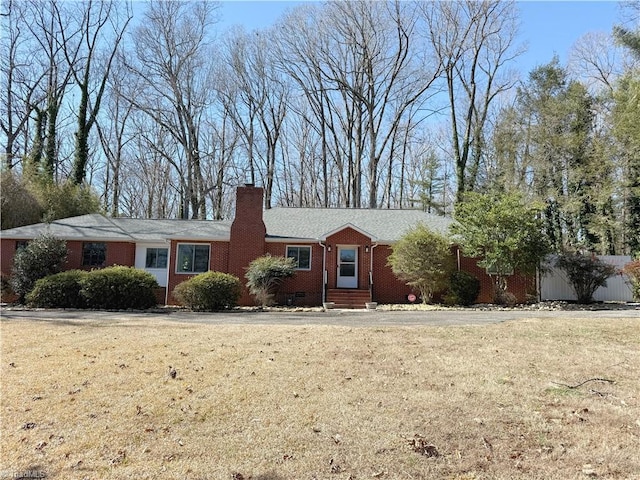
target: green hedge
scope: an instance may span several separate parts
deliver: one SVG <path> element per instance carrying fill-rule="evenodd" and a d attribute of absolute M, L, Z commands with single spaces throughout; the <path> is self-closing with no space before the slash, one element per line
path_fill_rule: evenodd
<path fill-rule="evenodd" d="M 476 277 L 469 273 L 464 271 L 456 271 L 451 274 L 450 278 L 449 291 L 447 297 L 447 303 L 467 306 L 473 304 L 476 300 L 480 292 L 480 282 Z"/>
<path fill-rule="evenodd" d="M 92 271 L 81 280 L 82 289 L 81 294 L 86 300 L 88 308 L 107 309 L 146 309 L 156 305 L 156 298 L 153 290 L 159 287 L 154 276 L 144 270 L 122 266 L 115 266 Z"/>
<path fill-rule="evenodd" d="M 27 294 L 26 299 L 28 304 L 35 307 L 46 308 L 86 308 L 86 301 L 81 292 L 82 287 L 81 282 L 89 273 L 85 271 L 75 270 L 70 270 L 45 277 L 36 281 L 34 288 Z"/>
<path fill-rule="evenodd" d="M 177 285 L 173 292 L 174 297 L 183 305 L 195 311 L 216 311 L 235 307 L 240 297 L 242 289 L 240 281 L 237 277 L 226 273 L 209 271 L 198 275 Z"/>

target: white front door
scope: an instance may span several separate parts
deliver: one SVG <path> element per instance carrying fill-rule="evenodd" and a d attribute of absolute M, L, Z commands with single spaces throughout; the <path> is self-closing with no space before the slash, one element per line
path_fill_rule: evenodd
<path fill-rule="evenodd" d="M 338 246 L 337 284 L 337 288 L 358 288 L 357 265 L 358 248 L 354 246 Z"/>

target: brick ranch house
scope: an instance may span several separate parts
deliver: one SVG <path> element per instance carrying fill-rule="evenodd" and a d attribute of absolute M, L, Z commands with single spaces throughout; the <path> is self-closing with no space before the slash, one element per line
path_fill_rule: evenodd
<path fill-rule="evenodd" d="M 297 260 L 296 274 L 281 285 L 277 300 L 279 304 L 316 306 L 328 301 L 347 306 L 364 307 L 364 302 L 393 303 L 406 303 L 413 290 L 396 278 L 387 264 L 392 245 L 409 229 L 422 222 L 434 231 L 446 234 L 452 219 L 414 210 L 353 209 L 343 208 L 275 208 L 263 210 L 263 188 L 248 185 L 237 188 L 235 217 L 233 221 L 182 220 L 108 218 L 99 214 L 91 214 L 2 231 L 0 263 L 3 276 L 10 275 L 14 253 L 26 242 L 46 232 L 66 241 L 68 250 L 66 269 L 92 269 L 115 265 L 135 266 L 153 274 L 162 288 L 159 298 L 167 304 L 175 304 L 171 294 L 176 285 L 200 272 L 211 270 L 234 274 L 245 283 L 244 270 L 252 260 L 265 254 L 293 257 Z M 485 271 L 477 266 L 474 259 L 464 257 L 458 248 L 453 246 L 458 268 L 471 273 L 481 280 L 480 302 L 490 302 L 492 297 L 492 283 Z M 521 301 L 535 291 L 535 279 L 515 274 L 509 280 L 509 290 Z M 253 300 L 245 289 L 240 305 L 254 305 Z"/>

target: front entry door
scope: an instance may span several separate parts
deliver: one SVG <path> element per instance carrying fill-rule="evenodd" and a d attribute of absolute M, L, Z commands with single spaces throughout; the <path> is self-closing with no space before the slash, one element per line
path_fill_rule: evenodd
<path fill-rule="evenodd" d="M 357 247 L 349 246 L 338 246 L 337 284 L 337 288 L 352 288 L 354 289 L 358 287 L 357 273 L 357 257 L 358 251 Z"/>

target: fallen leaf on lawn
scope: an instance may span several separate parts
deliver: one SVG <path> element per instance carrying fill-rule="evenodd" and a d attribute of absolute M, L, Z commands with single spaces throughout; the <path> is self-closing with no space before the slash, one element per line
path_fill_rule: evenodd
<path fill-rule="evenodd" d="M 435 445 L 432 444 L 427 441 L 426 438 L 418 434 L 416 434 L 412 440 L 408 440 L 409 445 L 411 446 L 414 452 L 419 453 L 425 456 L 430 457 L 436 457 L 441 456 Z"/>
<path fill-rule="evenodd" d="M 125 460 L 126 456 L 126 451 L 124 450 L 119 450 L 116 456 L 110 460 L 110 464 L 112 465 L 116 465 L 121 463 Z"/>

